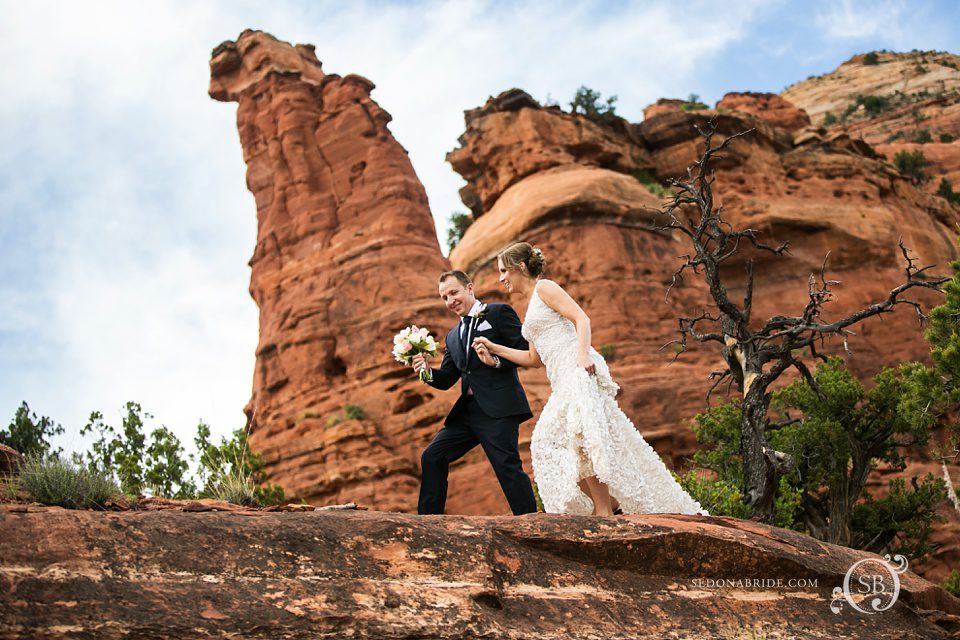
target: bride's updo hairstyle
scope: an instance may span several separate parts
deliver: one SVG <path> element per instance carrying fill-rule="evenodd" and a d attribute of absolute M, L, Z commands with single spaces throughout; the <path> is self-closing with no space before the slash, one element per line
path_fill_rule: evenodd
<path fill-rule="evenodd" d="M 525 242 L 521 242 L 512 245 L 498 256 L 506 269 L 519 269 L 521 264 L 526 267 L 526 271 L 531 277 L 536 278 L 542 274 L 546 267 L 546 261 L 541 250 Z"/>

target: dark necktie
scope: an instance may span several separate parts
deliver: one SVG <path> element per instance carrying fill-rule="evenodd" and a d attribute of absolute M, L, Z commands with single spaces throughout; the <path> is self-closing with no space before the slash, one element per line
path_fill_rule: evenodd
<path fill-rule="evenodd" d="M 470 328 L 471 316 L 464 316 L 461 320 L 461 328 L 460 335 L 464 350 L 464 356 L 469 358 L 470 346 L 468 343 Z"/>

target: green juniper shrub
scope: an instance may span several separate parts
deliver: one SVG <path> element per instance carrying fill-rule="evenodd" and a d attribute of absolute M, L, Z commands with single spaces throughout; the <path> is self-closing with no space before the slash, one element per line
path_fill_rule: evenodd
<path fill-rule="evenodd" d="M 920 184 L 927 181 L 932 178 L 923 170 L 927 167 L 928 163 L 922 151 L 918 150 L 913 151 L 901 150 L 894 155 L 894 165 L 901 174 L 915 184 Z"/>
<path fill-rule="evenodd" d="M 943 588 L 956 597 L 960 597 L 960 571 L 953 569 L 948 577 L 942 583 Z"/>
<path fill-rule="evenodd" d="M 933 138 L 928 129 L 921 129 L 916 131 L 914 135 L 913 142 L 920 144 L 925 144 L 933 142 Z"/>
<path fill-rule="evenodd" d="M 941 133 L 939 136 L 939 142 L 944 143 L 951 143 L 956 139 L 954 135 L 947 133 Z"/>
<path fill-rule="evenodd" d="M 828 127 L 838 122 L 838 118 L 831 112 L 829 111 L 824 114 L 823 124 L 824 127 Z"/>
<path fill-rule="evenodd" d="M 879 63 L 879 55 L 875 52 L 870 52 L 864 55 L 863 61 L 865 65 L 875 65 Z"/>
<path fill-rule="evenodd" d="M 896 478 L 889 481 L 889 494 L 877 500 L 866 493 L 863 502 L 855 506 L 851 523 L 855 536 L 852 546 L 880 553 L 893 552 L 921 561 L 937 548 L 928 540 L 935 524 L 945 519 L 937 513 L 938 506 L 946 497 L 945 482 L 929 473 L 918 483 L 916 477 L 911 478 L 911 489 L 907 490 L 904 478 Z"/>
<path fill-rule="evenodd" d="M 771 405 L 770 447 L 791 454 L 798 464 L 781 479 L 775 499 L 775 525 L 801 530 L 819 539 L 878 552 L 890 551 L 911 553 L 911 559 L 920 559 L 931 551 L 928 538 L 936 519 L 936 508 L 946 495 L 944 483 L 931 476 L 910 487 L 894 482 L 888 496 L 876 499 L 865 495 L 867 474 L 880 462 L 901 470 L 905 465 L 902 453 L 908 446 L 926 444 L 930 428 L 937 418 L 927 410 L 934 395 L 929 386 L 935 379 L 913 362 L 896 369 L 885 369 L 874 378 L 875 387 L 869 392 L 847 371 L 840 358 L 832 358 L 818 366 L 813 374 L 822 392 L 822 399 L 802 378 L 774 393 Z M 738 401 L 709 408 L 695 418 L 693 427 L 698 440 L 704 447 L 693 456 L 694 466 L 712 471 L 712 479 L 691 470 L 678 478 L 682 485 L 714 515 L 749 516 L 741 491 L 743 485 L 740 434 L 741 409 Z"/>

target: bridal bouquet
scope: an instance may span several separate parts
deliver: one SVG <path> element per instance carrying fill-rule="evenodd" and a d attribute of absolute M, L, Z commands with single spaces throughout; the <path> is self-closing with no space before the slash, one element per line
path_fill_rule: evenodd
<path fill-rule="evenodd" d="M 438 345 L 426 328 L 419 328 L 414 325 L 401 330 L 394 338 L 393 356 L 396 360 L 411 366 L 413 357 L 418 354 L 424 354 L 435 357 L 438 353 Z M 419 374 L 420 379 L 425 382 L 427 378 L 427 369 L 423 368 Z"/>

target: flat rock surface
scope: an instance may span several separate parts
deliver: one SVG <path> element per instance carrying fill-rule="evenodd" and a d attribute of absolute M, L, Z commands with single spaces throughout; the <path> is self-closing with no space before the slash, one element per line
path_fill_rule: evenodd
<path fill-rule="evenodd" d="M 518 517 L 416 516 L 385 512 L 321 511 L 303 513 L 146 510 L 117 513 L 48 509 L 24 512 L 0 507 L 0 638 L 205 638 L 737 638 L 741 637 L 790 638 L 946 638 L 960 629 L 960 600 L 909 571 L 900 575 L 900 597 L 889 610 L 869 616 L 845 606 L 836 614 L 830 610 L 832 592 L 854 561 L 877 556 L 819 542 L 794 532 L 727 518 L 657 515 L 609 518 L 539 515 Z"/>

